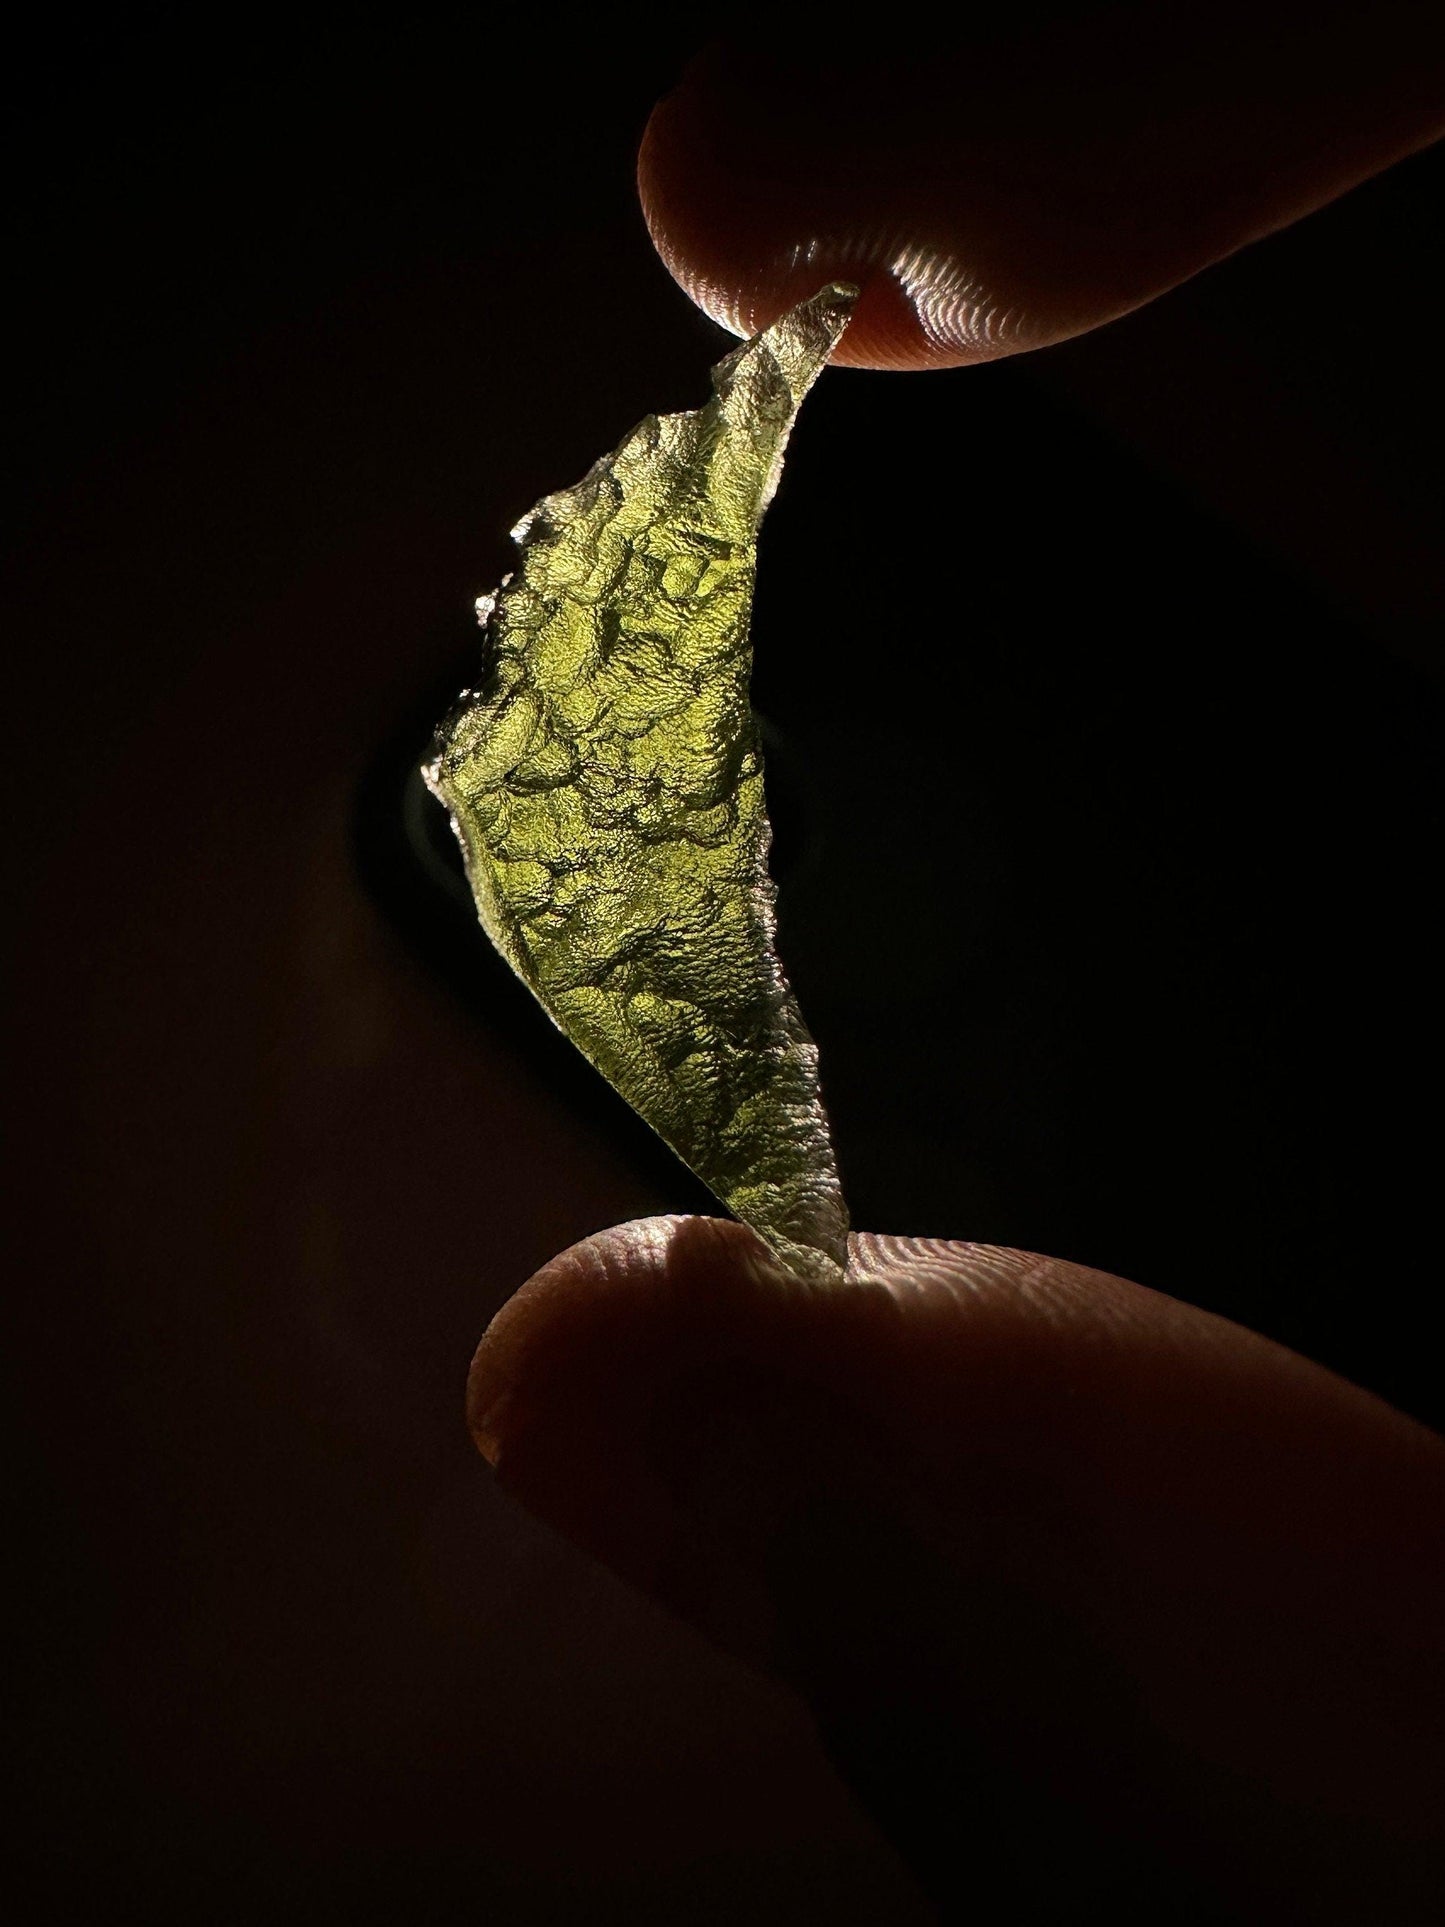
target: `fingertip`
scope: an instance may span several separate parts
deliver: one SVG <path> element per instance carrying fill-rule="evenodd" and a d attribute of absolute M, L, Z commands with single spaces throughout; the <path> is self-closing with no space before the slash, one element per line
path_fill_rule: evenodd
<path fill-rule="evenodd" d="M 467 1384 L 467 1423 L 479 1450 L 495 1467 L 525 1429 L 534 1429 L 544 1408 L 581 1410 L 586 1404 L 617 1404 L 637 1395 L 647 1376 L 666 1369 L 670 1353 L 701 1352 L 716 1333 L 736 1318 L 739 1299 L 762 1302 L 790 1286 L 787 1276 L 753 1232 L 735 1222 L 687 1216 L 665 1216 L 633 1221 L 590 1236 L 554 1257 L 527 1281 L 493 1318 L 474 1353 Z"/>
<path fill-rule="evenodd" d="M 775 191 L 758 194 L 720 157 L 704 109 L 690 89 L 659 102 L 648 123 L 638 154 L 637 185 L 644 218 L 658 255 L 677 284 L 710 319 L 741 339 L 756 334 L 831 280 L 856 283 L 862 291 L 848 328 L 831 358 L 834 365 L 900 372 L 966 365 L 1041 344 L 1037 329 L 1022 307 L 1002 299 L 951 243 L 906 218 L 841 213 L 810 200 L 774 161 L 766 163 Z"/>
<path fill-rule="evenodd" d="M 797 56 L 782 36 L 714 42 L 652 113 L 638 154 L 638 191 L 652 240 L 671 274 L 703 311 L 738 336 L 752 335 L 833 278 L 859 283 L 863 297 L 833 359 L 836 364 L 895 371 L 957 367 L 1059 342 L 1126 314 L 1234 251 L 1283 227 L 1439 135 L 1438 67 L 1403 4 L 1366 36 L 1343 8 L 1309 20 L 1308 42 L 1281 30 L 1280 9 L 1211 5 L 1164 11 L 1128 0 L 1112 16 L 969 21 L 921 46 L 889 44 L 864 25 L 836 25 L 827 44 Z"/>
<path fill-rule="evenodd" d="M 738 1223 L 692 1217 L 645 1219 L 604 1231 L 559 1254 L 524 1285 L 493 1320 L 474 1356 L 467 1388 L 468 1424 L 478 1448 L 509 1492 L 539 1518 L 646 1592 L 671 1597 L 667 1573 L 676 1556 L 679 1530 L 678 1471 L 715 1417 L 716 1394 L 734 1366 L 772 1353 L 790 1301 L 807 1296 L 808 1288 L 788 1276 L 756 1235 Z"/>

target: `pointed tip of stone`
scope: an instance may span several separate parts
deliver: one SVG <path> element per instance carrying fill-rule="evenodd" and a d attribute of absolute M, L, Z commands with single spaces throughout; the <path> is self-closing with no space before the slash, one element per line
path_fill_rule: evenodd
<path fill-rule="evenodd" d="M 788 368 L 798 401 L 831 355 L 847 327 L 860 293 L 853 284 L 837 282 L 826 285 L 811 297 L 792 308 L 754 338 L 748 347 L 762 342 L 772 349 Z"/>
<path fill-rule="evenodd" d="M 834 282 L 826 285 L 773 324 L 774 328 L 785 327 L 790 321 L 796 325 L 799 318 L 804 317 L 824 323 L 837 338 L 849 321 L 860 296 L 860 289 L 854 283 Z"/>

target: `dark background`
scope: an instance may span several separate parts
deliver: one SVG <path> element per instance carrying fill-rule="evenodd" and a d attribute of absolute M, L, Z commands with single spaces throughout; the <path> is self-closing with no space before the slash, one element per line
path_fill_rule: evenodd
<path fill-rule="evenodd" d="M 477 659 L 470 603 L 509 567 L 508 526 L 540 493 L 574 479 L 648 409 L 695 405 L 723 342 L 651 255 L 630 182 L 640 128 L 697 35 L 577 43 L 554 17 L 190 16 L 143 9 L 100 29 L 59 15 L 14 70 L 10 199 L 12 558 L 7 570 L 10 1031 L 14 1564 L 24 1602 L 16 1811 L 29 1844 L 23 1919 L 310 1921 L 922 1921 L 924 1903 L 832 1776 L 798 1706 L 671 1625 L 499 1497 L 463 1433 L 460 1385 L 486 1319 L 539 1262 L 589 1230 L 703 1195 L 560 1041 L 472 930 L 436 820 L 407 782 L 434 720 Z M 924 377 L 834 373 L 810 400 L 766 538 L 755 627 L 775 798 L 785 953 L 817 1035 L 854 1217 L 865 1226 L 1031 1245 L 1121 1272 L 1257 1325 L 1434 1422 L 1442 1414 L 1435 1348 L 1441 701 L 1437 244 L 1442 160 L 1426 154 L 1104 333 L 1015 363 Z"/>

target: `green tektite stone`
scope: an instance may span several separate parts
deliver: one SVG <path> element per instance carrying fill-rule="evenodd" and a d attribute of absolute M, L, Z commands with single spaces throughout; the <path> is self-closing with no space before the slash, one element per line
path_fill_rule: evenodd
<path fill-rule="evenodd" d="M 452 813 L 482 921 L 493 942 L 563 1030 L 741 1221 L 753 1226 L 797 1275 L 835 1281 L 844 1263 L 847 1220 L 817 1082 L 816 1051 L 777 958 L 760 749 L 750 702 L 750 615 L 758 531 L 799 406 L 845 327 L 856 293 L 830 286 L 717 365 L 712 399 L 698 411 L 646 419 L 576 486 L 546 497 L 514 531 L 521 563 L 494 599 L 482 600 L 488 642 L 484 678 L 443 725 L 426 779 Z"/>

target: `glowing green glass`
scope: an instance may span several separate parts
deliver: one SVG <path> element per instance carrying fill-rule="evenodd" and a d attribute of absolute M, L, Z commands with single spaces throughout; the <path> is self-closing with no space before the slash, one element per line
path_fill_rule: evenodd
<path fill-rule="evenodd" d="M 698 411 L 646 419 L 576 486 L 546 497 L 514 530 L 521 562 L 496 595 L 478 604 L 489 637 L 484 677 L 442 726 L 426 780 L 453 815 L 483 927 L 564 1032 L 741 1220 L 753 1226 L 797 1275 L 835 1281 L 845 1261 L 847 1219 L 817 1082 L 816 1051 L 774 950 L 774 901 L 758 733 L 749 700 L 751 607 L 758 531 L 800 403 L 847 325 L 857 290 L 831 285 L 716 366 L 712 399 Z"/>

